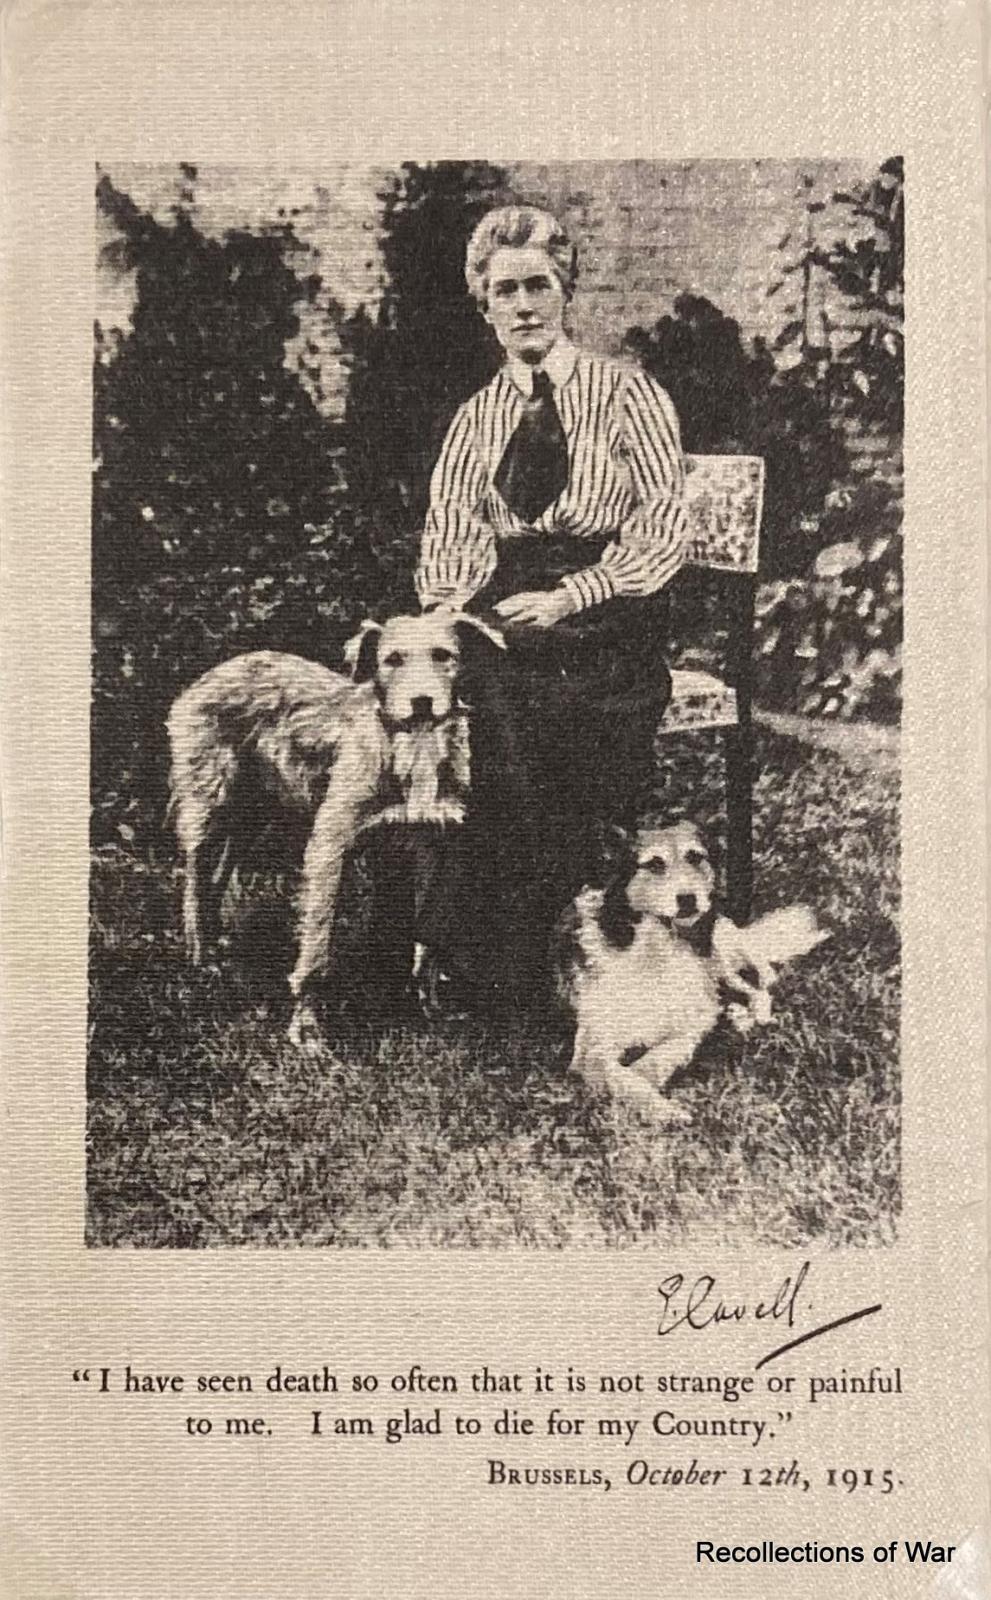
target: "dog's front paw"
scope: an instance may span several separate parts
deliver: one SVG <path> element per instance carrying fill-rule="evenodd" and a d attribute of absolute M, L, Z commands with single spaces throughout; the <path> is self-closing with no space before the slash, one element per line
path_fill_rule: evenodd
<path fill-rule="evenodd" d="M 734 1031 L 744 1036 L 748 1035 L 756 1025 L 758 1018 L 753 1009 L 747 1003 L 728 1003 L 725 1008 L 725 1019 Z"/>
<path fill-rule="evenodd" d="M 658 1106 L 653 1109 L 652 1122 L 654 1126 L 669 1128 L 691 1127 L 694 1121 L 693 1113 L 684 1103 L 666 1095 L 657 1095 Z"/>
<path fill-rule="evenodd" d="M 681 1101 L 659 1092 L 649 1082 L 634 1071 L 616 1066 L 606 1069 L 605 1084 L 616 1106 L 623 1105 L 641 1120 L 653 1128 L 671 1128 L 690 1125 L 693 1120 L 691 1112 Z"/>
<path fill-rule="evenodd" d="M 310 1056 L 317 1056 L 323 1053 L 325 1046 L 324 1036 L 314 1009 L 310 1002 L 303 1000 L 295 1004 L 288 1031 L 289 1041 L 295 1048 Z"/>
<path fill-rule="evenodd" d="M 694 1119 L 692 1113 L 685 1105 L 651 1089 L 648 1094 L 624 1097 L 624 1103 L 640 1122 L 650 1129 L 658 1131 L 669 1131 L 692 1126 Z"/>

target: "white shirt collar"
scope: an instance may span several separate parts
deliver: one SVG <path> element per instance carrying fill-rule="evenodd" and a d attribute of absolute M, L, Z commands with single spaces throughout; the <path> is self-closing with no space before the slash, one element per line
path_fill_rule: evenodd
<path fill-rule="evenodd" d="M 562 336 L 550 350 L 544 360 L 535 367 L 524 362 L 513 356 L 507 357 L 507 367 L 514 384 L 528 400 L 532 393 L 534 372 L 540 370 L 546 372 L 556 390 L 561 388 L 572 376 L 578 357 L 577 347 L 566 337 Z"/>

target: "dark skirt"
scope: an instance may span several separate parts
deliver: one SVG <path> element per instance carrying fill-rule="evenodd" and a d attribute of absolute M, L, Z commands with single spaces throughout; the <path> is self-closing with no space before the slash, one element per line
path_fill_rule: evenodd
<path fill-rule="evenodd" d="M 655 733 L 670 695 L 670 675 L 664 659 L 668 607 L 664 595 L 641 598 L 616 597 L 547 628 L 512 626 L 505 631 L 508 645 L 483 693 L 472 695 L 472 802 L 465 828 L 443 840 L 435 878 L 421 917 L 421 939 L 470 980 L 519 999 L 546 987 L 548 938 L 556 918 L 580 887 L 594 878 L 603 832 L 610 824 L 633 825 L 649 803 L 653 785 Z M 471 607 L 482 614 L 511 593 L 553 588 L 562 576 L 596 562 L 605 541 L 533 535 L 503 542 L 496 576 Z"/>

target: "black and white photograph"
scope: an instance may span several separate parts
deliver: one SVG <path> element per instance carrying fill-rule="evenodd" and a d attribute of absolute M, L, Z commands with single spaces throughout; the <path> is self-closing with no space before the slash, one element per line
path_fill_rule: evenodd
<path fill-rule="evenodd" d="M 902 697 L 904 182 L 903 159 L 453 160 L 305 168 L 210 162 L 103 161 L 96 167 L 91 575 L 92 657 L 86 1240 L 91 1247 L 341 1246 L 884 1248 L 898 1240 L 901 1202 L 899 733 Z"/>

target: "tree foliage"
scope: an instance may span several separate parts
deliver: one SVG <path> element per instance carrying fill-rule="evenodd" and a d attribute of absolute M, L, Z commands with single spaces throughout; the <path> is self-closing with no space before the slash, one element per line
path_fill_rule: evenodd
<path fill-rule="evenodd" d="M 766 477 L 761 566 L 771 576 L 802 570 L 817 549 L 811 520 L 847 463 L 844 443 L 831 418 L 828 402 L 815 370 L 799 364 L 780 368 L 765 340 L 757 337 L 748 350 L 738 323 L 705 297 L 686 293 L 677 296 L 672 311 L 649 329 L 633 328 L 626 335 L 625 348 L 668 390 L 679 415 L 684 449 L 696 453 L 757 454 L 765 459 Z"/>
<path fill-rule="evenodd" d="M 340 326 L 341 344 L 350 370 L 343 436 L 349 497 L 374 527 L 376 549 L 390 593 L 408 589 L 415 553 L 412 535 L 422 522 L 430 476 L 445 430 L 456 407 L 491 377 L 500 359 L 497 346 L 468 292 L 464 277 L 465 248 L 471 231 L 486 210 L 511 198 L 503 171 L 483 162 L 443 162 L 427 165 L 406 162 L 382 195 L 381 245 L 385 269 L 385 290 L 373 317 L 363 308 Z"/>
<path fill-rule="evenodd" d="M 289 220 L 279 219 L 257 234 L 234 229 L 218 240 L 205 234 L 195 220 L 195 168 L 183 167 L 180 199 L 167 222 L 142 210 L 103 175 L 96 200 L 116 233 L 107 250 L 112 266 L 135 275 L 132 326 L 122 333 L 95 328 L 92 556 L 94 636 L 93 791 L 97 806 L 97 837 L 135 827 L 155 832 L 164 809 L 164 717 L 172 697 L 199 672 L 238 651 L 264 645 L 335 660 L 349 628 L 377 592 L 377 573 L 360 518 L 343 507 L 340 443 L 285 357 L 287 344 L 299 333 L 299 309 L 320 286 Z"/>
<path fill-rule="evenodd" d="M 818 254 L 817 260 L 851 308 L 853 319 L 834 361 L 834 393 L 838 407 L 854 426 L 877 429 L 900 444 L 904 420 L 904 168 L 901 156 L 885 161 L 872 181 L 851 192 L 839 192 L 834 198 L 847 207 L 852 218 L 863 230 L 854 241 L 839 238 Z"/>
<path fill-rule="evenodd" d="M 631 328 L 625 346 L 669 390 L 681 420 L 685 449 L 702 453 L 761 454 L 767 468 L 760 572 L 765 581 L 759 612 L 759 680 L 764 701 L 811 714 L 896 718 L 900 704 L 902 603 L 902 503 L 904 206 L 902 160 L 894 157 L 858 190 L 834 194 L 833 205 L 847 212 L 843 236 L 822 243 L 810 222 L 825 210 L 823 201 L 808 202 L 810 225 L 796 248 L 787 234 L 778 247 L 783 259 L 767 293 L 775 296 L 791 278 L 800 284 L 799 301 L 771 347 L 758 337 L 748 349 L 737 323 L 706 298 L 686 292 L 651 329 Z M 689 577 L 681 582 L 679 610 L 698 623 L 700 582 Z M 812 317 L 809 304 L 818 273 L 831 312 Z M 886 473 L 875 471 L 875 446 L 886 456 Z"/>
<path fill-rule="evenodd" d="M 229 560 L 259 574 L 291 548 L 300 549 L 329 516 L 342 479 L 330 429 L 296 375 L 284 363 L 286 345 L 299 331 L 298 305 L 316 294 L 319 278 L 298 271 L 304 252 L 289 222 L 277 222 L 259 234 L 234 229 L 217 241 L 197 228 L 192 203 L 176 205 L 170 224 L 140 210 L 104 176 L 97 187 L 97 203 L 118 231 L 109 248 L 117 268 L 136 274 L 132 329 L 117 338 L 97 326 L 94 395 L 94 578 L 113 590 L 167 571 L 206 573 Z"/>

